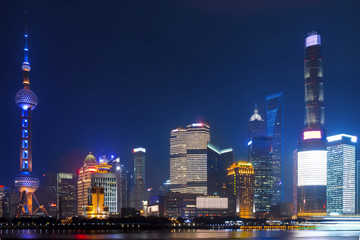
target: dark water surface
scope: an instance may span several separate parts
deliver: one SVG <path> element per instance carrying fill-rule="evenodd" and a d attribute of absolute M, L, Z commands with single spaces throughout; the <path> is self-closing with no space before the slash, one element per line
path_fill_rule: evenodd
<path fill-rule="evenodd" d="M 318 239 L 316 240 L 323 239 L 353 239 L 360 240 L 360 231 L 335 231 L 313 230 L 278 231 L 251 231 L 229 230 L 177 230 L 145 231 L 128 231 L 126 232 L 118 230 L 45 230 L 23 229 L 7 229 L 3 230 L 0 230 L 0 238 L 3 239 Z"/>

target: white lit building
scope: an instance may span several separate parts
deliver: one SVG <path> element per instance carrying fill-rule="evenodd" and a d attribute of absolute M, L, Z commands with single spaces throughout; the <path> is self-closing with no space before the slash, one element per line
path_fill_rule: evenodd
<path fill-rule="evenodd" d="M 186 173 L 187 181 L 187 193 L 196 194 L 207 194 L 207 146 L 210 141 L 210 126 L 206 124 L 202 123 L 194 123 L 187 126 L 187 133 L 186 135 L 187 139 L 186 144 L 187 142 L 187 169 Z"/>
<path fill-rule="evenodd" d="M 327 147 L 328 152 L 327 173 L 327 215 L 338 215 L 355 214 L 356 209 L 355 204 L 355 180 L 356 158 L 356 151 L 357 137 L 345 134 L 336 135 L 327 137 L 328 146 Z"/>
<path fill-rule="evenodd" d="M 187 129 L 178 128 L 171 131 L 170 140 L 170 191 L 175 192 L 186 193 L 186 180 L 187 182 L 186 175 L 187 168 L 186 157 L 186 151 Z"/>

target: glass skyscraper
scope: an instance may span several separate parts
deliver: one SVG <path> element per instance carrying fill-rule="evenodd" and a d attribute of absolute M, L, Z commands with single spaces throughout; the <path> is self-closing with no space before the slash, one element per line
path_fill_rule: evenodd
<path fill-rule="evenodd" d="M 187 135 L 187 130 L 182 128 L 172 129 L 170 136 L 170 188 L 172 192 L 186 193 L 186 180 L 187 182 L 186 175 L 187 168 L 186 157 L 187 151 L 186 147 Z"/>
<path fill-rule="evenodd" d="M 267 136 L 272 137 L 273 151 L 272 155 L 273 157 L 272 169 L 273 173 L 273 190 L 272 205 L 278 205 L 282 200 L 282 174 L 283 160 L 284 132 L 284 95 L 283 91 L 272 95 L 266 96 L 266 116 Z"/>
<path fill-rule="evenodd" d="M 206 124 L 202 123 L 194 123 L 187 126 L 187 183 L 187 193 L 196 194 L 207 194 L 207 146 L 210 141 L 210 126 Z"/>
<path fill-rule="evenodd" d="M 148 194 L 146 186 L 145 175 L 145 155 L 146 149 L 144 148 L 136 148 L 133 150 L 134 156 L 134 185 L 131 194 L 131 206 L 137 210 L 142 210 L 142 201 L 147 201 L 148 199 Z"/>
<path fill-rule="evenodd" d="M 355 214 L 356 209 L 355 194 L 355 186 L 356 152 L 357 138 L 358 137 L 344 134 L 335 135 L 327 137 L 328 146 L 327 147 L 328 152 L 327 173 L 327 204 L 326 211 L 328 215 L 338 215 Z"/>

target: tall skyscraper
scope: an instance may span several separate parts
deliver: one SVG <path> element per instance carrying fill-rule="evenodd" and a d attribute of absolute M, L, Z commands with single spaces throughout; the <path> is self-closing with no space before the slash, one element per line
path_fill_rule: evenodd
<path fill-rule="evenodd" d="M 327 202 L 326 211 L 328 215 L 343 215 L 350 214 L 354 215 L 356 210 L 355 192 L 356 188 L 355 179 L 357 137 L 345 134 L 336 135 L 327 137 L 328 144 L 327 148 L 328 152 L 327 171 Z"/>
<path fill-rule="evenodd" d="M 323 76 L 321 49 L 321 38 L 319 32 L 314 31 L 309 33 L 305 40 L 305 59 L 304 63 L 305 87 L 305 127 L 300 133 L 298 144 L 297 169 L 298 174 L 297 178 L 298 182 L 298 199 L 297 203 L 298 207 L 298 216 L 326 215 L 326 195 L 327 173 L 327 161 L 326 138 L 324 107 Z"/>
<path fill-rule="evenodd" d="M 71 218 L 77 215 L 77 198 L 76 185 L 76 181 L 75 177 L 73 173 L 57 173 L 57 183 L 56 190 L 57 204 L 56 202 L 57 210 L 57 216 L 60 220 L 61 219 Z"/>
<path fill-rule="evenodd" d="M 257 105 L 255 105 L 254 112 L 250 119 L 248 123 L 248 140 L 251 141 L 253 137 L 260 136 L 265 136 L 266 134 L 266 126 L 265 122 L 262 118 L 258 111 Z"/>
<path fill-rule="evenodd" d="M 253 137 L 250 146 L 250 162 L 254 169 L 254 173 L 255 185 L 254 192 L 255 212 L 257 216 L 266 216 L 270 211 L 272 204 L 273 186 L 272 163 L 272 137 Z"/>
<path fill-rule="evenodd" d="M 233 161 L 233 149 L 231 148 L 226 149 L 222 150 L 210 143 L 208 143 L 207 148 L 207 195 L 211 196 L 215 196 L 226 197 L 227 179 L 227 169 L 232 165 Z"/>
<path fill-rule="evenodd" d="M 16 93 L 15 100 L 16 105 L 22 109 L 21 121 L 20 156 L 20 173 L 15 179 L 15 186 L 20 193 L 20 202 L 16 212 L 16 216 L 26 215 L 30 216 L 33 215 L 33 197 L 38 203 L 34 194 L 39 186 L 39 180 L 32 172 L 32 117 L 31 119 L 32 111 L 36 108 L 38 101 L 36 94 L 30 89 L 29 73 L 31 69 L 28 57 L 28 50 L 27 43 L 28 35 L 26 30 L 25 37 L 24 60 L 22 65 L 23 77 L 23 89 L 21 89 Z M 41 206 L 38 208 L 47 216 L 46 210 Z"/>
<path fill-rule="evenodd" d="M 83 164 L 83 165 L 79 170 L 79 176 L 77 184 L 78 188 L 77 189 L 78 195 L 77 193 L 78 199 L 78 215 L 81 216 L 86 216 L 86 208 L 89 204 L 88 197 L 89 189 L 91 186 L 91 175 L 96 172 L 97 172 L 97 170 L 95 166 L 97 163 L 95 156 L 90 152 L 85 158 Z"/>
<path fill-rule="evenodd" d="M 200 194 L 207 194 L 207 145 L 210 141 L 210 126 L 206 124 L 202 123 L 194 123 L 187 126 L 187 174 L 187 193 Z"/>
<path fill-rule="evenodd" d="M 134 156 L 134 183 L 133 188 L 131 194 L 131 206 L 137 210 L 142 210 L 142 201 L 147 201 L 148 199 L 148 194 L 146 186 L 145 173 L 145 157 L 146 149 L 144 148 L 136 148 L 133 150 Z"/>
<path fill-rule="evenodd" d="M 228 168 L 229 192 L 228 196 L 229 200 L 229 209 L 231 214 L 234 213 L 241 218 L 249 218 L 253 217 L 254 201 L 254 169 L 251 163 L 243 161 L 239 161 L 234 163 Z"/>
<path fill-rule="evenodd" d="M 170 140 L 170 188 L 172 192 L 186 193 L 186 180 L 187 182 L 186 175 L 187 168 L 186 159 L 186 152 L 187 154 L 186 143 L 187 138 L 186 136 L 187 132 L 186 129 L 178 128 L 171 131 Z"/>
<path fill-rule="evenodd" d="M 121 166 L 120 158 L 119 156 L 117 157 L 112 156 L 111 160 L 108 161 L 108 164 L 112 166 L 111 171 L 111 172 L 115 174 L 116 178 L 117 198 L 117 213 L 121 214 L 121 208 L 125 207 L 123 204 L 124 200 L 127 196 L 127 194 L 124 194 L 123 188 L 124 184 L 123 185 L 124 180 L 122 176 L 122 172 L 126 170 Z"/>
<path fill-rule="evenodd" d="M 284 96 L 283 91 L 272 95 L 266 96 L 266 115 L 267 135 L 272 137 L 273 143 L 273 154 L 272 152 L 273 160 L 272 168 L 273 174 L 273 190 L 272 205 L 278 205 L 282 200 L 282 175 L 283 157 L 284 135 L 284 110 L 283 112 L 284 104 Z"/>

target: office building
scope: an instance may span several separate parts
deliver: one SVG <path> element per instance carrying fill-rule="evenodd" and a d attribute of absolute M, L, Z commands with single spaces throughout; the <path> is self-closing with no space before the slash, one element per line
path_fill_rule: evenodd
<path fill-rule="evenodd" d="M 272 205 L 278 205 L 282 200 L 282 175 L 283 157 L 284 135 L 284 100 L 284 96 L 283 91 L 272 95 L 266 96 L 266 114 L 267 136 L 272 137 L 273 154 L 272 152 L 273 160 L 272 168 L 273 176 L 273 190 Z"/>
<path fill-rule="evenodd" d="M 227 169 L 232 165 L 233 161 L 233 149 L 231 148 L 224 149 L 222 150 L 210 143 L 208 143 L 207 148 L 207 195 L 214 196 L 227 197 L 226 193 L 227 183 Z"/>
<path fill-rule="evenodd" d="M 254 179 L 255 181 L 254 194 L 255 212 L 257 216 L 266 216 L 269 214 L 272 204 L 273 187 L 272 160 L 272 137 L 253 137 L 249 152 L 250 158 L 250 162 L 254 169 Z"/>
<path fill-rule="evenodd" d="M 112 155 L 112 157 L 108 162 L 108 164 L 112 166 L 111 169 L 111 173 L 113 173 L 116 175 L 117 201 L 117 213 L 120 214 L 121 212 L 121 208 L 124 207 L 124 201 L 126 201 L 127 195 L 126 193 L 124 194 L 123 186 L 124 187 L 123 171 L 125 171 L 125 170 L 120 161 L 120 156 L 116 157 Z"/>
<path fill-rule="evenodd" d="M 76 181 L 75 177 L 73 173 L 57 173 L 57 179 L 56 194 L 57 202 L 56 200 L 57 214 L 57 218 L 62 219 L 72 218 L 73 217 L 77 215 L 77 198 L 76 185 Z"/>
<path fill-rule="evenodd" d="M 328 215 L 353 215 L 356 213 L 355 184 L 356 153 L 357 137 L 345 134 L 336 135 L 327 137 L 327 179 L 327 186 L 326 193 L 327 201 L 326 211 Z"/>
<path fill-rule="evenodd" d="M 297 187 L 298 191 L 297 195 L 298 201 L 297 200 L 298 216 L 313 216 L 326 215 L 326 195 L 327 173 L 327 156 L 326 143 L 325 116 L 324 100 L 323 81 L 322 58 L 321 51 L 321 38 L 319 32 L 315 31 L 309 33 L 305 40 L 305 58 L 304 62 L 305 88 L 305 127 L 300 133 L 298 142 L 297 171 Z"/>
<path fill-rule="evenodd" d="M 32 172 L 32 117 L 31 119 L 32 111 L 36 108 L 38 101 L 36 94 L 30 89 L 29 71 L 31 70 L 28 55 L 27 38 L 28 40 L 27 28 L 26 30 L 25 37 L 24 61 L 22 65 L 23 77 L 23 88 L 16 93 L 15 100 L 16 105 L 21 108 L 22 113 L 21 116 L 21 126 L 20 149 L 20 172 L 15 179 L 15 186 L 18 190 L 20 194 L 18 207 L 16 211 L 16 217 L 25 216 L 30 216 L 34 214 L 33 209 L 33 197 L 36 203 L 38 203 L 34 194 L 39 186 L 39 180 Z M 44 215 L 48 215 L 46 211 L 40 204 L 36 209 L 41 211 Z"/>
<path fill-rule="evenodd" d="M 187 135 L 186 133 L 187 141 L 187 170 L 186 174 L 187 180 L 187 193 L 194 194 L 207 194 L 207 145 L 210 141 L 210 126 L 206 124 L 202 123 L 194 123 L 187 126 Z"/>
<path fill-rule="evenodd" d="M 248 122 L 248 140 L 251 141 L 253 137 L 261 136 L 265 136 L 266 134 L 266 124 L 264 120 L 262 118 L 258 111 L 257 105 L 255 105 L 254 113 L 253 114 Z"/>
<path fill-rule="evenodd" d="M 232 164 L 228 169 L 229 192 L 228 196 L 229 200 L 229 210 L 230 214 L 235 215 L 241 218 L 249 218 L 253 217 L 254 203 L 254 185 L 255 187 L 254 170 L 252 164 L 244 161 L 239 161 Z"/>
<path fill-rule="evenodd" d="M 222 198 L 218 196 L 200 196 L 196 197 L 196 216 L 199 217 L 212 217 L 216 216 L 223 217 L 228 215 L 228 208 L 229 210 L 228 202 L 228 198 Z"/>
<path fill-rule="evenodd" d="M 97 163 L 97 161 L 94 155 L 90 152 L 85 158 L 83 164 L 83 165 L 79 170 L 79 176 L 77 184 L 77 188 L 78 208 L 78 215 L 81 216 L 86 216 L 86 208 L 89 204 L 88 199 L 89 188 L 91 187 L 91 175 L 96 172 L 97 172 L 97 170 L 95 166 Z"/>
<path fill-rule="evenodd" d="M 136 148 L 133 150 L 134 156 L 134 183 L 131 194 L 131 207 L 136 209 L 134 210 L 141 210 L 143 209 L 142 202 L 148 200 L 148 194 L 146 185 L 145 172 L 145 157 L 146 149 L 144 148 L 138 147 L 140 148 Z"/>
<path fill-rule="evenodd" d="M 115 173 L 111 173 L 110 170 L 112 167 L 111 165 L 107 164 L 107 160 L 104 159 L 102 162 L 94 166 L 96 168 L 96 172 L 92 173 L 91 176 L 91 187 L 100 187 L 104 189 L 104 198 L 103 202 L 104 206 L 107 206 L 108 210 L 107 212 L 114 215 L 120 212 L 118 211 L 117 198 L 117 177 Z"/>
<path fill-rule="evenodd" d="M 186 193 L 186 180 L 187 182 L 186 173 L 187 169 L 186 158 L 187 149 L 186 148 L 187 133 L 186 129 L 178 128 L 172 130 L 170 136 L 170 191 L 175 192 Z"/>
<path fill-rule="evenodd" d="M 2 185 L 0 185 L 0 218 L 4 218 L 9 219 L 10 217 L 10 188 Z M 18 198 L 17 201 L 18 203 Z"/>
<path fill-rule="evenodd" d="M 91 219 L 93 218 L 104 219 L 109 217 L 109 207 L 104 204 L 105 200 L 105 192 L 104 187 L 91 187 L 88 189 L 89 193 L 88 192 L 89 199 L 88 204 L 86 208 L 86 214 L 87 218 Z"/>

